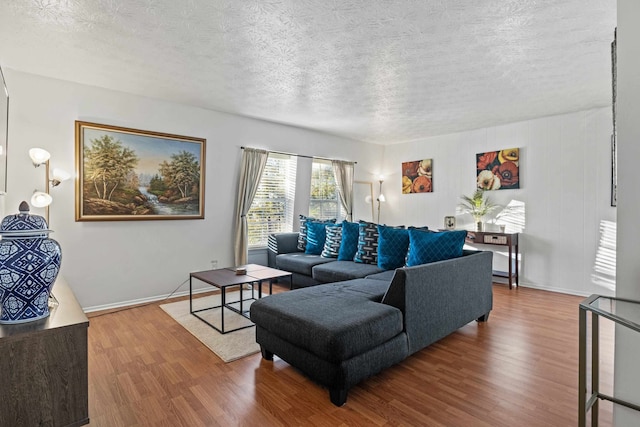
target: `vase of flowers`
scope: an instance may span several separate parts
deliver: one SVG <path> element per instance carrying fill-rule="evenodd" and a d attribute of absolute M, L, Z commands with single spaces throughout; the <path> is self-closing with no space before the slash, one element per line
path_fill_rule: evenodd
<path fill-rule="evenodd" d="M 461 200 L 459 207 L 463 213 L 468 213 L 473 217 L 476 225 L 476 231 L 483 231 L 483 220 L 484 216 L 490 213 L 499 206 L 495 204 L 483 193 L 485 191 L 481 189 L 477 189 L 471 197 L 465 195 L 461 196 Z"/>

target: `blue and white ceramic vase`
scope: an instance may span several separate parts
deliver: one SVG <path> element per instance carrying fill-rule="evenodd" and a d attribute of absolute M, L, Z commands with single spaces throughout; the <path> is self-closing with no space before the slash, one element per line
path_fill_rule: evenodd
<path fill-rule="evenodd" d="M 23 323 L 44 318 L 49 315 L 49 308 L 48 304 L 50 292 L 60 269 L 61 259 L 61 250 L 59 245 L 55 240 L 48 238 L 50 231 L 45 220 L 42 216 L 29 214 L 29 205 L 25 202 L 21 202 L 18 214 L 5 216 L 0 225 L 0 299 L 0 323 L 7 324 Z"/>

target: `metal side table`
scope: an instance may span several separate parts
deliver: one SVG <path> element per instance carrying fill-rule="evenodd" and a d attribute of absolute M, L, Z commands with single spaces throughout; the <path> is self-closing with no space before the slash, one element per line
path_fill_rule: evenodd
<path fill-rule="evenodd" d="M 591 410 L 591 427 L 598 427 L 598 405 L 599 399 L 609 401 L 640 412 L 640 406 L 599 392 L 599 317 L 603 317 L 634 331 L 640 332 L 640 301 L 609 297 L 594 294 L 581 302 L 579 306 L 579 383 L 578 387 L 579 403 L 579 427 L 585 427 L 588 413 Z M 591 335 L 591 394 L 587 389 L 587 312 L 592 312 L 591 321 L 592 326 Z"/>

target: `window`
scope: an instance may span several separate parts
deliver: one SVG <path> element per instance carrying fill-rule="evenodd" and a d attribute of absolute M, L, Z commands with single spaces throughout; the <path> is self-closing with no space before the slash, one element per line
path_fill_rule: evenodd
<path fill-rule="evenodd" d="M 346 214 L 339 199 L 339 196 L 331 162 L 327 160 L 313 159 L 312 167 L 311 188 L 310 197 L 309 216 L 320 219 L 344 218 Z"/>
<path fill-rule="evenodd" d="M 249 247 L 263 247 L 267 246 L 268 235 L 277 232 L 291 232 L 293 223 L 293 206 L 295 195 L 297 157 L 293 156 L 270 153 L 257 192 L 247 216 L 248 228 L 248 241 Z"/>

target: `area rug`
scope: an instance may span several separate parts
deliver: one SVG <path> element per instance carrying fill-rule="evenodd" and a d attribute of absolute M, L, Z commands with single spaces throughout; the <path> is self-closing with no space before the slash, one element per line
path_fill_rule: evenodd
<path fill-rule="evenodd" d="M 255 339 L 255 326 L 224 334 L 220 333 L 189 312 L 189 299 L 182 301 L 160 305 L 162 309 L 206 346 L 227 363 L 258 352 L 260 348 Z M 224 318 L 225 322 L 225 330 L 233 329 L 239 326 L 252 325 L 251 321 L 240 315 L 225 308 Z M 193 306 L 194 310 L 220 305 L 220 294 L 193 298 Z M 202 317 L 219 328 L 221 324 L 220 308 L 197 313 Z M 227 302 L 238 300 L 239 292 L 232 292 L 226 294 Z M 247 298 L 249 292 L 245 291 L 243 296 Z"/>

